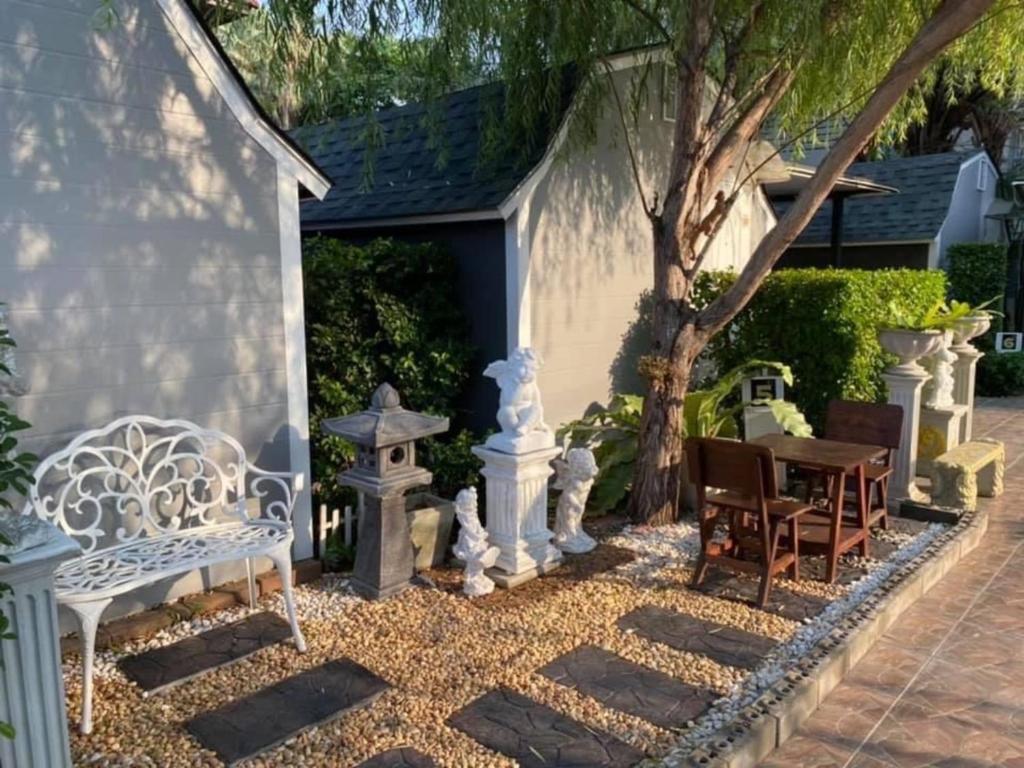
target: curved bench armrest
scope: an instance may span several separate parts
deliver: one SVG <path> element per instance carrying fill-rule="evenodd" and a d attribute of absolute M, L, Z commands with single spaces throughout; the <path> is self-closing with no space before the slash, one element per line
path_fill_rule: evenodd
<path fill-rule="evenodd" d="M 288 523 L 290 524 L 298 490 L 295 483 L 296 477 L 293 473 L 268 471 L 250 464 L 248 468 L 248 490 L 252 498 L 259 500 L 261 504 L 261 517 Z"/>

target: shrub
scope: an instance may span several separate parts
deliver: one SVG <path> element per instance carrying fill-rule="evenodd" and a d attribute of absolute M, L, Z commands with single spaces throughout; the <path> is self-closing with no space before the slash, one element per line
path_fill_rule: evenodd
<path fill-rule="evenodd" d="M 962 243 L 951 246 L 947 251 L 948 261 L 949 297 L 975 305 L 981 304 L 995 297 L 999 297 L 991 308 L 1000 312 L 1003 308 L 1003 300 L 1007 286 L 1007 248 L 1005 244 L 991 243 Z M 1001 326 L 1000 317 L 993 317 L 993 327 Z"/>
<path fill-rule="evenodd" d="M 946 275 L 939 271 L 897 270 L 792 269 L 771 273 L 750 303 L 725 330 L 713 339 L 706 354 L 719 370 L 729 370 L 749 359 L 781 359 L 792 367 L 796 381 L 787 397 L 800 407 L 816 431 L 821 431 L 828 401 L 835 398 L 881 402 L 885 397 L 885 388 L 880 376 L 885 366 L 896 360 L 881 350 L 876 335 L 894 309 L 915 313 L 926 311 L 946 296 Z M 737 276 L 732 272 L 702 272 L 695 287 L 695 300 L 702 306 L 723 291 Z"/>
<path fill-rule="evenodd" d="M 304 255 L 307 355 L 310 397 L 310 424 L 314 489 L 321 501 L 342 505 L 347 497 L 336 483 L 335 474 L 350 465 L 354 449 L 348 442 L 322 434 L 320 420 L 366 409 L 374 389 L 385 380 L 395 386 L 407 408 L 448 416 L 468 377 L 473 351 L 468 339 L 468 328 L 455 291 L 457 273 L 454 258 L 439 246 L 381 240 L 359 247 L 323 237 L 305 242 Z"/>
<path fill-rule="evenodd" d="M 979 360 L 977 376 L 977 394 L 982 396 L 999 397 L 1024 395 L 1024 353 L 1011 353 L 997 354 L 991 351 Z"/>

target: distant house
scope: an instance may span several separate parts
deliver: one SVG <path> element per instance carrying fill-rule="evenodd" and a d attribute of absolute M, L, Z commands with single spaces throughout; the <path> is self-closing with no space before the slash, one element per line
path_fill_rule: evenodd
<path fill-rule="evenodd" d="M 97 3 L 85 0 L 0 1 L 0 302 L 7 302 L 10 331 L 19 344 L 15 360 L 26 393 L 14 401 L 15 410 L 33 425 L 23 440 L 24 448 L 44 455 L 81 431 L 130 413 L 185 418 L 238 436 L 253 460 L 269 468 L 308 473 L 309 455 L 299 219 L 299 193 L 323 197 L 330 183 L 311 160 L 262 113 L 187 0 L 114 1 L 117 15 L 112 24 L 96 24 Z M 296 557 L 312 555 L 308 483 L 296 513 Z M 140 595 L 143 602 L 155 602 L 205 586 L 198 573 Z M 227 566 L 202 576 L 206 586 L 241 574 Z"/>
<path fill-rule="evenodd" d="M 996 198 L 999 173 L 983 149 L 855 163 L 849 167 L 847 174 L 876 184 L 878 189 L 862 188 L 858 195 L 825 203 L 780 261 L 779 267 L 837 266 L 868 268 L 898 267 L 939 268 L 944 266 L 947 248 L 957 242 L 1000 241 L 1002 234 L 999 224 L 988 217 Z M 780 215 L 790 203 L 791 197 L 774 185 L 767 185 L 773 204 Z"/>
<path fill-rule="evenodd" d="M 444 162 L 430 143 L 425 107 L 416 104 L 384 110 L 374 117 L 385 139 L 375 155 L 372 187 L 362 184 L 364 157 L 360 136 L 365 121 L 356 118 L 298 130 L 297 137 L 334 180 L 335 186 L 323 201 L 302 204 L 302 230 L 360 242 L 383 236 L 444 243 L 458 259 L 462 302 L 469 317 L 480 366 L 524 344 L 537 348 L 545 361 L 540 380 L 548 419 L 556 425 L 581 415 L 590 402 L 606 402 L 613 389 L 638 389 L 640 382 L 620 373 L 634 366 L 622 360 L 623 337 L 637 317 L 636 301 L 653 282 L 650 226 L 639 201 L 626 152 L 617 133 L 618 117 L 609 110 L 592 148 L 567 155 L 559 152 L 566 138 L 565 122 L 523 158 L 515 152 L 490 164 L 479 164 L 484 109 L 503 104 L 501 85 L 488 85 L 451 94 L 442 104 Z M 706 264 L 708 268 L 741 267 L 775 219 L 758 184 L 749 184 Z M 636 148 L 645 184 L 664 178 L 670 154 L 673 110 L 667 109 L 660 88 L 654 88 L 645 108 Z M 467 401 L 473 427 L 492 427 L 498 389 L 477 370 Z M 624 93 L 636 59 L 628 53 L 614 60 L 616 86 Z"/>

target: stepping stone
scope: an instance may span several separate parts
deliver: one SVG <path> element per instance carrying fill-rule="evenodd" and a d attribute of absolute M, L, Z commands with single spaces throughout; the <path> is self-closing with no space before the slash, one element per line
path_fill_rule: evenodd
<path fill-rule="evenodd" d="M 274 613 L 263 612 L 234 623 L 211 630 L 167 646 L 122 659 L 118 665 L 125 675 L 148 694 L 185 681 L 205 672 L 240 660 L 261 649 L 290 638 L 291 632 L 289 624 Z"/>
<path fill-rule="evenodd" d="M 507 688 L 499 688 L 477 699 L 449 718 L 448 723 L 464 732 L 484 746 L 516 760 L 521 768 L 629 768 L 645 758 L 644 753 L 608 734 L 588 728 L 582 724 Z"/>
<path fill-rule="evenodd" d="M 636 609 L 618 620 L 619 629 L 635 631 L 640 636 L 676 649 L 706 656 L 721 664 L 744 669 L 754 669 L 760 662 L 777 644 L 775 640 L 734 628 L 703 620 L 657 606 L 647 606 Z"/>
<path fill-rule="evenodd" d="M 755 606 L 759 587 L 759 578 L 742 577 L 718 568 L 712 567 L 702 585 L 692 588 L 696 591 L 716 598 L 740 602 Z M 794 621 L 800 622 L 814 617 L 821 613 L 830 602 L 825 598 L 793 592 L 777 584 L 773 584 L 767 604 L 763 611 Z M 801 578 L 816 578 L 816 568 L 824 573 L 824 558 L 809 558 L 807 563 L 801 562 Z M 847 568 L 840 568 L 840 584 L 846 579 L 859 578 L 862 572 Z"/>
<path fill-rule="evenodd" d="M 416 750 L 409 747 L 402 747 L 382 753 L 360 764 L 356 768 L 435 768 L 436 765 L 432 759 Z"/>
<path fill-rule="evenodd" d="M 717 695 L 711 691 L 692 686 L 656 670 L 636 664 L 597 646 L 583 646 L 556 659 L 537 671 L 555 682 L 597 699 L 607 707 L 633 715 L 664 728 L 681 728 L 704 712 Z"/>
<path fill-rule="evenodd" d="M 348 658 L 329 662 L 196 717 L 185 724 L 187 729 L 204 747 L 213 751 L 228 765 L 272 748 L 304 730 L 336 718 L 348 711 L 369 705 L 389 687 L 388 683 Z"/>

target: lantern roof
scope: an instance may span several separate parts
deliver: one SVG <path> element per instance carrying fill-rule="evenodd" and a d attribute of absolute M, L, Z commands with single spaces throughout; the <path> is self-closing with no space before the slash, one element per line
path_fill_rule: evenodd
<path fill-rule="evenodd" d="M 354 443 L 374 449 L 411 441 L 422 437 L 447 431 L 449 427 L 449 418 L 432 416 L 403 408 L 397 391 L 389 383 L 383 383 L 373 392 L 370 408 L 355 414 L 324 420 L 321 425 L 327 433 L 346 439 Z"/>

